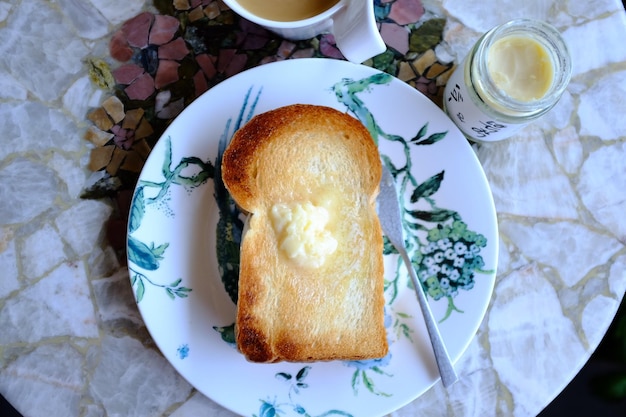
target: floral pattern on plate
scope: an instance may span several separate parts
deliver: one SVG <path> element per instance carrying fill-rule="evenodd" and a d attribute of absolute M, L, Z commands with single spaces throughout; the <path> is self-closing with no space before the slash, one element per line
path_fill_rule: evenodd
<path fill-rule="evenodd" d="M 457 359 L 471 340 L 485 311 L 493 287 L 497 248 L 497 225 L 488 186 L 473 153 L 460 134 L 430 101 L 414 119 L 381 111 L 380 103 L 391 98 L 420 102 L 427 99 L 389 75 L 372 69 L 343 62 L 315 59 L 269 64 L 228 80 L 201 97 L 177 118 L 155 147 L 135 189 L 129 222 L 128 261 L 137 303 L 156 343 L 173 365 L 200 391 L 238 413 L 253 416 L 288 415 L 324 416 L 369 414 L 384 415 L 426 390 L 438 377 L 415 297 L 395 249 L 384 240 L 386 321 L 391 353 L 377 360 L 302 364 L 252 364 L 245 361 L 234 345 L 234 313 L 236 308 L 239 255 L 243 219 L 220 180 L 219 168 L 222 154 L 234 132 L 256 114 L 293 102 L 310 102 L 345 110 L 363 122 L 379 146 L 383 163 L 391 169 L 402 199 L 406 243 L 434 312 L 439 319 L 441 331 L 453 359 Z M 465 203 L 469 195 L 478 196 L 476 207 L 468 210 Z M 221 383 L 216 386 L 205 375 L 219 373 Z M 286 88 L 290 85 L 313 90 L 309 92 Z M 232 391 L 242 390 L 245 395 L 232 398 Z M 315 79 L 309 88 L 303 80 Z M 469 179 L 472 185 L 462 186 Z"/>

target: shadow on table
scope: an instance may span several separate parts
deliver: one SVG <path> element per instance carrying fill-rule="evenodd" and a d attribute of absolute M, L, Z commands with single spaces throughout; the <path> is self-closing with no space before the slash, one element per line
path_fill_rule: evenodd
<path fill-rule="evenodd" d="M 0 416 L 5 417 L 23 417 L 15 410 L 1 394 L 0 396 Z"/>

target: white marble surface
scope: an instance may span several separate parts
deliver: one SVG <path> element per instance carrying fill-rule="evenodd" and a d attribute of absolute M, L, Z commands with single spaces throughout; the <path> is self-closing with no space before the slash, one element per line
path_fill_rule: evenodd
<path fill-rule="evenodd" d="M 100 104 L 104 94 L 88 80 L 85 59 L 107 55 L 108 36 L 126 19 L 151 6 L 143 0 L 23 0 L 0 2 L 0 126 L 4 127 L 0 158 L 0 392 L 26 416 L 230 416 L 234 415 L 195 391 L 164 359 L 149 337 L 134 303 L 127 272 L 105 241 L 103 226 L 114 210 L 108 202 L 78 199 L 88 174 L 85 168 L 91 146 L 83 139 L 87 110 Z M 533 416 L 543 409 L 570 381 L 600 342 L 626 290 L 626 141 L 626 47 L 626 16 L 619 0 L 565 1 L 538 0 L 486 2 L 475 0 L 425 0 L 426 8 L 448 18 L 441 55 L 461 59 L 480 34 L 497 23 L 521 16 L 546 20 L 558 26 L 571 46 L 575 72 L 567 92 L 554 111 L 510 140 L 476 148 L 492 187 L 500 228 L 500 259 L 496 286 L 488 313 L 470 347 L 457 364 L 461 380 L 447 390 L 439 383 L 393 416 Z"/>

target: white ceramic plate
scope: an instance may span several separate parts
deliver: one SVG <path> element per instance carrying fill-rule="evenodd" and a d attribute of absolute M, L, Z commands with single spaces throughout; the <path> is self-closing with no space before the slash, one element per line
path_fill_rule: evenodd
<path fill-rule="evenodd" d="M 297 415 L 318 416 L 380 416 L 399 408 L 421 395 L 439 379 L 437 369 L 417 301 L 399 259 L 386 244 L 386 319 L 391 354 L 380 360 L 353 362 L 253 364 L 246 361 L 231 342 L 236 307 L 230 296 L 236 289 L 240 218 L 217 179 L 220 155 L 234 131 L 253 115 L 296 102 L 330 106 L 345 111 L 363 121 L 376 139 L 384 162 L 394 167 L 397 187 L 404 194 L 406 238 L 419 265 L 418 273 L 429 289 L 429 301 L 452 359 L 457 361 L 472 339 L 486 311 L 494 283 L 497 258 L 497 221 L 490 191 L 480 165 L 466 140 L 442 111 L 420 93 L 399 80 L 371 68 L 341 61 L 322 59 L 300 59 L 260 66 L 228 79 L 198 98 L 173 122 L 156 145 L 144 167 L 134 195 L 129 226 L 128 256 L 131 281 L 141 314 L 155 342 L 177 371 L 201 392 L 228 409 L 245 416 Z"/>

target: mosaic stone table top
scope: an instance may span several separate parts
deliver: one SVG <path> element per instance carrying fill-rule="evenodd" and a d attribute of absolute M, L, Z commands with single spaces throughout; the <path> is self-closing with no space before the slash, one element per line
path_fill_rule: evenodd
<path fill-rule="evenodd" d="M 147 155 L 163 130 L 190 102 L 219 82 L 243 70 L 277 60 L 317 57 L 343 59 L 329 34 L 301 42 L 288 42 L 234 16 L 221 2 L 210 0 L 119 0 L 0 1 L 0 122 L 4 135 L 0 155 L 0 393 L 25 416 L 235 416 L 194 389 L 170 365 L 155 346 L 138 311 L 125 262 L 125 230 L 131 191 Z M 486 315 L 473 341 L 456 365 L 461 379 L 447 390 L 440 382 L 414 401 L 394 412 L 393 416 L 535 416 L 565 387 L 592 354 L 608 327 L 626 290 L 626 163 L 626 47 L 626 13 L 618 0 L 494 2 L 467 0 L 376 0 L 376 13 L 388 51 L 364 63 L 394 75 L 441 105 L 442 90 L 451 72 L 481 34 L 499 23 L 518 17 L 538 18 L 557 26 L 570 46 L 574 68 L 572 80 L 562 100 L 550 113 L 509 140 L 473 147 L 490 182 L 498 216 L 500 251 L 495 289 Z"/>

